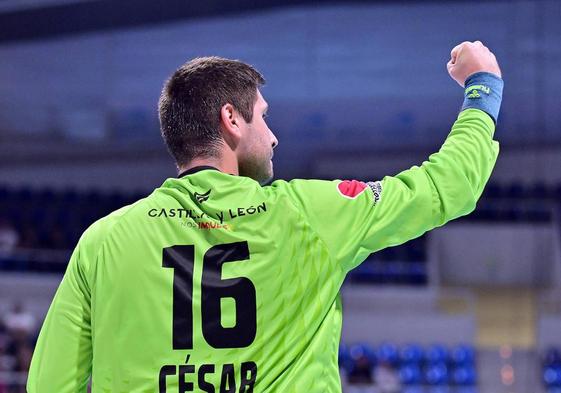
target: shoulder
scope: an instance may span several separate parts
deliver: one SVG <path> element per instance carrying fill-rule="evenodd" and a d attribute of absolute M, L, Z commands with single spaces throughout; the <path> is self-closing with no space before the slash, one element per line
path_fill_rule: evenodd
<path fill-rule="evenodd" d="M 116 210 L 104 217 L 97 220 L 86 229 L 79 240 L 78 247 L 82 253 L 85 253 L 90 256 L 97 254 L 105 241 L 110 235 L 114 228 L 119 225 L 121 221 L 146 199 L 146 197 L 132 204 L 128 205 Z"/>
<path fill-rule="evenodd" d="M 337 185 L 342 181 L 338 180 L 330 180 L 308 179 L 294 179 L 289 181 L 281 180 L 276 180 L 272 184 L 263 188 L 266 189 L 270 192 L 286 193 L 302 191 L 314 189 L 322 189 L 331 188 L 336 189 Z"/>
<path fill-rule="evenodd" d="M 279 180 L 272 183 L 269 187 L 271 193 L 284 193 L 296 200 L 309 199 L 320 199 L 324 197 L 341 197 L 344 199 L 354 199 L 367 190 L 372 188 L 371 184 L 355 180 L 341 180 L 296 179 L 289 181 Z"/>
<path fill-rule="evenodd" d="M 308 196 L 312 196 L 315 191 L 322 187 L 322 185 L 326 181 L 318 180 L 298 179 L 294 179 L 289 181 L 283 180 L 276 180 L 268 186 L 262 187 L 263 191 L 271 197 L 277 199 L 288 198 L 292 204 L 299 206 L 302 198 Z"/>

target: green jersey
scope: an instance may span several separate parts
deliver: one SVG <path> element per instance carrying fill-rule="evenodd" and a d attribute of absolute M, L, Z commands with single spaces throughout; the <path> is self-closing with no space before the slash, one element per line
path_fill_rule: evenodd
<path fill-rule="evenodd" d="M 342 317 L 339 290 L 347 273 L 373 252 L 408 241 L 435 227 L 473 211 L 497 159 L 498 143 L 492 139 L 495 127 L 493 120 L 481 110 L 469 109 L 461 112 L 442 148 L 421 165 L 374 182 L 305 180 L 277 181 L 264 188 L 250 178 L 230 175 L 209 167 L 198 167 L 179 178 L 169 179 L 147 197 L 96 222 L 81 237 L 43 325 L 34 354 L 27 386 L 29 393 L 85 392 L 91 375 L 93 393 L 276 392 L 341 392 L 337 359 Z"/>

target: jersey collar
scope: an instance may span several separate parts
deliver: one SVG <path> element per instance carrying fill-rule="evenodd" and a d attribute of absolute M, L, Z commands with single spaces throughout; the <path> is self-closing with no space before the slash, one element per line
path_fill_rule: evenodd
<path fill-rule="evenodd" d="M 212 166 L 202 165 L 200 166 L 196 166 L 182 172 L 178 175 L 178 178 L 181 178 L 186 176 L 200 171 L 209 169 L 211 170 L 215 170 L 219 171 L 219 169 Z"/>

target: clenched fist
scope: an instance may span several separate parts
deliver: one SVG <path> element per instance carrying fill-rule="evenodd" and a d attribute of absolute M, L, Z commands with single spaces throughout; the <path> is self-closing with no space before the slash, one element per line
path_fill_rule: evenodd
<path fill-rule="evenodd" d="M 453 48 L 451 52 L 451 59 L 447 64 L 447 68 L 450 75 L 457 83 L 464 87 L 466 79 L 471 75 L 478 72 L 488 72 L 501 77 L 501 72 L 495 56 L 492 52 L 479 41 L 471 42 L 466 41 Z"/>

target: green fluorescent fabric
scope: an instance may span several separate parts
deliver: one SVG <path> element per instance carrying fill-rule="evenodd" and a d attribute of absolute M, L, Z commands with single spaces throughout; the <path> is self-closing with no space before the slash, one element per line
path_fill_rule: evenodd
<path fill-rule="evenodd" d="M 43 325 L 32 361 L 27 387 L 29 393 L 85 393 L 91 376 L 93 393 L 264 392 L 341 392 L 337 360 L 342 318 L 339 290 L 347 273 L 371 253 L 411 240 L 431 229 L 473 211 L 494 166 L 500 148 L 493 138 L 495 124 L 487 114 L 474 108 L 461 112 L 442 148 L 421 165 L 377 181 L 308 180 L 276 181 L 265 187 L 250 179 L 206 168 L 178 179 L 169 179 L 147 197 L 94 223 L 81 237 Z"/>

